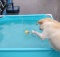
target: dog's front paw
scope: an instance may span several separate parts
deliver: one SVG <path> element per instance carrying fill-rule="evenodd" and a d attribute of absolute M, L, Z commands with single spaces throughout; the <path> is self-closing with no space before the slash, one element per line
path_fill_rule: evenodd
<path fill-rule="evenodd" d="M 37 31 L 32 30 L 32 33 L 35 33 Z"/>

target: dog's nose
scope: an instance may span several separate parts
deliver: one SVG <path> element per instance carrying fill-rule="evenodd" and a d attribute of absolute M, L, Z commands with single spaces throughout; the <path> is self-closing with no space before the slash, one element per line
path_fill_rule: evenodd
<path fill-rule="evenodd" d="M 41 27 L 40 30 L 42 30 Z"/>

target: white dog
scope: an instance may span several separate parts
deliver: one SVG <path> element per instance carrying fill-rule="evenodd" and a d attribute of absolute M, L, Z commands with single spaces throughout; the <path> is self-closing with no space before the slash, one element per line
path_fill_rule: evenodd
<path fill-rule="evenodd" d="M 44 31 L 41 33 L 40 33 L 36 31 L 32 30 L 32 34 L 33 33 L 37 35 L 43 40 L 46 38 L 48 38 L 52 46 L 55 50 L 60 50 L 60 23 L 57 21 L 50 18 L 46 18 L 41 20 L 40 21 L 39 19 L 38 24 L 40 24 L 40 29 Z"/>

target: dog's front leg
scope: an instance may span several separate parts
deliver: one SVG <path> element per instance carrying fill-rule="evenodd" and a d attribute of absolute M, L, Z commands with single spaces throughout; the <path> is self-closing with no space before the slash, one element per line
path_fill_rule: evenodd
<path fill-rule="evenodd" d="M 46 38 L 47 38 L 47 34 L 43 31 L 44 32 L 40 33 L 36 31 L 32 30 L 32 34 L 33 33 L 37 35 L 43 40 Z"/>

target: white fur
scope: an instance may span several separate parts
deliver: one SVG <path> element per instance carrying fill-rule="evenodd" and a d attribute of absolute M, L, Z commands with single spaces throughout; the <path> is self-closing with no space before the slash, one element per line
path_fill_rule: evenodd
<path fill-rule="evenodd" d="M 43 40 L 46 38 L 48 38 L 52 46 L 55 50 L 60 50 L 60 29 L 58 27 L 57 29 L 52 27 L 56 24 L 55 23 L 52 21 L 53 22 L 47 21 L 45 22 L 44 23 L 40 25 L 40 27 L 43 31 L 44 32 L 40 33 L 36 31 L 32 30 L 32 34 L 33 33 L 37 35 Z M 56 22 L 57 26 L 58 24 Z"/>

